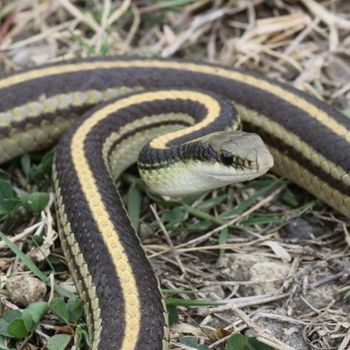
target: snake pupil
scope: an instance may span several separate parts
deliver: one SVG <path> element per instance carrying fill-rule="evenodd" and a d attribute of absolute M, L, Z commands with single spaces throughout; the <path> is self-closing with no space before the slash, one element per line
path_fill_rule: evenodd
<path fill-rule="evenodd" d="M 232 154 L 228 152 L 223 150 L 222 152 L 221 150 L 221 154 L 220 156 L 221 162 L 225 165 L 229 166 L 233 164 L 234 160 L 233 156 Z"/>

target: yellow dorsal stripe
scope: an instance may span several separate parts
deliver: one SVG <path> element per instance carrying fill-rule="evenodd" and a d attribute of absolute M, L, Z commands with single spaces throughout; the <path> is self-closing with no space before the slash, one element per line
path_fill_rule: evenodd
<path fill-rule="evenodd" d="M 167 144 L 172 140 L 176 138 L 191 134 L 191 133 L 204 128 L 211 123 L 215 121 L 219 115 L 221 109 L 218 101 L 209 95 L 193 91 L 186 91 L 185 96 L 182 91 L 173 91 L 169 94 L 169 98 L 175 98 L 191 100 L 198 102 L 206 107 L 207 111 L 206 117 L 200 122 L 190 127 L 169 133 L 158 137 L 151 142 L 150 145 L 153 148 L 162 149 L 166 148 Z"/>

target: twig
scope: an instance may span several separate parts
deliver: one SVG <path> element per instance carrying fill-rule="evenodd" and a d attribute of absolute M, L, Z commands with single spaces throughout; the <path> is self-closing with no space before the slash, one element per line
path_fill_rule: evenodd
<path fill-rule="evenodd" d="M 158 224 L 164 235 L 166 240 L 168 243 L 170 247 L 170 249 L 174 256 L 181 270 L 183 275 L 186 275 L 186 270 L 183 265 L 178 253 L 178 252 L 174 246 L 172 241 L 165 227 L 160 219 L 160 218 L 156 210 L 152 204 L 150 207 L 153 214 Z"/>

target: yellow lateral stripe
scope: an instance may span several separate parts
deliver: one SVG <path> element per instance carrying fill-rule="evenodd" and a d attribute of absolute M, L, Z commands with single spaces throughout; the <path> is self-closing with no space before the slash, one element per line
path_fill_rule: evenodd
<path fill-rule="evenodd" d="M 350 174 L 346 172 L 343 168 L 323 156 L 309 145 L 300 139 L 297 135 L 286 129 L 281 125 L 271 120 L 259 113 L 248 109 L 237 104 L 236 107 L 242 117 L 243 121 L 247 121 L 253 125 L 262 129 L 269 134 L 277 137 L 280 141 L 294 149 L 301 154 L 313 164 L 321 168 L 325 173 L 329 174 L 334 178 L 350 187 Z"/>
<path fill-rule="evenodd" d="M 269 147 L 275 160 L 279 160 L 274 163 L 279 166 L 274 168 L 277 174 L 284 174 L 289 173 L 290 179 L 301 187 L 307 188 L 309 192 L 313 194 L 322 200 L 326 201 L 328 205 L 332 206 L 335 209 L 348 217 L 350 210 L 350 197 L 347 195 L 333 188 L 325 182 L 320 182 L 319 178 L 308 170 L 289 157 L 273 147 Z"/>
<path fill-rule="evenodd" d="M 28 80 L 44 77 L 87 70 L 102 69 L 125 68 L 156 68 L 185 70 L 200 73 L 217 75 L 219 77 L 231 79 L 259 88 L 275 95 L 290 104 L 304 111 L 338 135 L 345 138 L 350 143 L 350 133 L 344 126 L 340 124 L 321 109 L 311 103 L 279 86 L 264 80 L 235 71 L 231 71 L 223 68 L 191 63 L 184 63 L 173 61 L 143 60 L 133 59 L 122 61 L 100 61 L 61 65 L 36 69 L 26 72 L 13 75 L 0 81 L 0 89 L 8 87 L 15 84 L 24 82 Z"/>
<path fill-rule="evenodd" d="M 103 90 L 96 90 L 74 91 L 63 94 L 59 94 L 48 97 L 41 96 L 38 101 L 32 101 L 0 113 L 0 127 L 12 127 L 13 123 L 17 123 L 25 121 L 29 123 L 36 120 L 46 113 L 54 113 L 59 110 L 63 110 L 75 107 L 79 107 L 91 104 L 97 104 L 103 101 L 107 101 L 117 97 L 138 91 L 144 90 L 139 86 L 132 87 L 122 86 L 114 88 L 110 88 Z"/>
<path fill-rule="evenodd" d="M 71 145 L 71 154 L 76 172 L 83 192 L 95 222 L 109 252 L 112 258 L 116 273 L 120 282 L 124 303 L 125 332 L 122 344 L 121 350 L 129 350 L 134 348 L 136 344 L 140 330 L 141 314 L 141 307 L 135 277 L 130 263 L 118 234 L 114 229 L 113 223 L 108 214 L 107 209 L 99 192 L 93 173 L 88 164 L 84 150 L 84 143 L 88 134 L 98 123 L 109 115 L 119 110 L 134 104 L 169 98 L 169 96 L 187 99 L 191 91 L 171 91 L 172 90 L 163 93 L 155 92 L 147 92 L 124 98 L 112 103 L 97 111 L 84 121 L 76 131 L 73 137 Z"/>

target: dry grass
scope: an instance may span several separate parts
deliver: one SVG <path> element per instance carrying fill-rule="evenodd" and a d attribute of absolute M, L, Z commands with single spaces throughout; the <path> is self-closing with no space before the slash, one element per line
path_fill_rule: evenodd
<path fill-rule="evenodd" d="M 188 349 L 181 341 L 180 335 L 194 336 L 211 349 L 220 349 L 230 335 L 240 331 L 257 337 L 278 349 L 350 349 L 350 303 L 342 298 L 349 291 L 350 251 L 349 221 L 294 187 L 283 182 L 276 184 L 262 196 L 262 200 L 230 215 L 227 211 L 245 202 L 256 189 L 242 185 L 211 193 L 174 206 L 166 203 L 155 204 L 147 197 L 143 197 L 140 228 L 145 248 L 168 296 L 189 300 L 208 300 L 224 302 L 224 305 L 193 307 L 178 306 L 179 322 L 171 328 L 171 349 Z M 1 0 L 0 5 L 0 58 L 2 71 L 11 71 L 21 67 L 51 61 L 98 55 L 124 54 L 169 57 L 174 56 L 209 62 L 216 62 L 260 73 L 271 78 L 285 81 L 326 101 L 349 115 L 350 81 L 350 3 L 346 1 L 284 0 L 221 0 L 125 1 L 97 0 L 75 1 L 67 0 L 43 1 Z M 37 263 L 44 258 L 37 248 L 29 243 L 31 235 L 44 235 L 46 244 L 44 254 L 63 259 L 54 231 L 51 213 L 48 209 L 41 217 L 33 218 L 26 227 L 8 228 L 6 233 Z M 23 273 L 24 265 L 2 244 L 0 250 L 1 287 L 0 291 L 5 309 L 18 307 L 9 301 L 5 282 L 11 275 Z M 48 338 L 48 329 L 58 332 L 73 332 L 70 328 L 59 327 L 49 315 L 37 329 L 34 337 L 17 346 L 37 350 Z M 35 188 L 36 184 L 26 182 L 20 169 L 11 169 L 11 176 L 19 187 Z M 72 288 L 67 272 L 62 271 L 54 277 Z M 265 188 L 265 183 L 258 182 L 258 188 Z M 124 179 L 124 183 L 130 181 L 130 175 Z"/>

